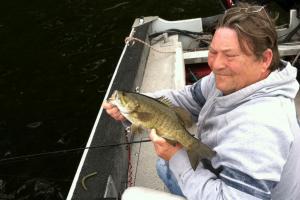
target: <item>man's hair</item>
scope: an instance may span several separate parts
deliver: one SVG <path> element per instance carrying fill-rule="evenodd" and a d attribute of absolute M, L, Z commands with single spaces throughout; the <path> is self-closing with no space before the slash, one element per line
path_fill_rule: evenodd
<path fill-rule="evenodd" d="M 278 48 L 277 35 L 274 20 L 269 16 L 264 7 L 260 6 L 250 5 L 245 3 L 241 3 L 236 7 L 226 10 L 225 14 L 220 18 L 216 28 L 220 28 L 225 27 L 232 29 L 236 31 L 239 43 L 242 51 L 247 54 L 253 53 L 257 59 L 262 59 L 263 54 L 268 48 L 272 50 L 273 54 L 272 62 L 269 67 L 270 71 L 283 68 L 280 64 L 280 58 Z"/>

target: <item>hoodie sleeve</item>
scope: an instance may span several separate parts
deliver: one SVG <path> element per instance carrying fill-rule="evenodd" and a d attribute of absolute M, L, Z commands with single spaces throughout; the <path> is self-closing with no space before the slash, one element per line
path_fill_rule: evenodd
<path fill-rule="evenodd" d="M 188 200 L 232 200 L 245 199 L 250 200 L 267 199 L 271 199 L 271 194 L 270 190 L 275 186 L 276 182 L 264 180 L 257 180 L 252 178 L 246 174 L 242 172 L 229 168 L 225 168 L 221 171 L 220 176 L 216 175 L 209 170 L 204 168 L 202 164 L 200 163 L 195 171 L 190 166 L 187 154 L 185 150 L 180 150 L 175 154 L 169 162 L 169 166 L 174 174 L 183 193 Z"/>

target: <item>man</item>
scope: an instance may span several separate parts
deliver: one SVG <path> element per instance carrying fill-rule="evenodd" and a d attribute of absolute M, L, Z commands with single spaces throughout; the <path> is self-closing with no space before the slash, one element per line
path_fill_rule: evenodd
<path fill-rule="evenodd" d="M 204 161 L 200 163 L 195 171 L 191 167 L 185 150 L 179 145 L 174 146 L 167 143 L 165 139 L 156 135 L 155 130 L 151 130 L 150 137 L 154 144 L 156 152 L 161 159 L 158 163 L 158 173 L 169 188 L 171 192 L 191 200 L 204 199 L 300 199 L 300 131 L 296 115 L 294 100 L 299 87 L 296 77 L 296 69 L 286 62 L 280 61 L 277 44 L 277 36 L 273 22 L 265 11 L 264 7 L 243 5 L 227 10 L 219 22 L 209 49 L 208 63 L 212 70 L 211 74 L 203 78 L 191 86 L 186 86 L 182 91 L 161 91 L 153 94 L 153 97 L 166 96 L 176 105 L 184 108 L 189 111 L 198 122 L 198 138 L 217 152 L 210 162 Z M 110 115 L 118 120 L 125 120 L 117 109 L 108 103 L 102 105 Z M 129 189 L 125 194 L 124 199 L 130 199 L 137 190 Z"/>

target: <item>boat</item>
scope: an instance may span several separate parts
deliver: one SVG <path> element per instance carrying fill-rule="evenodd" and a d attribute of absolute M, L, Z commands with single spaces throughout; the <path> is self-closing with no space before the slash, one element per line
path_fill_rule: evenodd
<path fill-rule="evenodd" d="M 141 92 L 150 92 L 167 88 L 179 89 L 196 81 L 210 72 L 207 61 L 209 42 L 212 36 L 212 32 L 219 16 L 173 21 L 168 21 L 155 16 L 136 18 L 128 37 L 105 96 L 104 100 L 111 96 L 114 90 L 121 90 Z M 157 158 L 151 143 L 147 137 L 147 133 L 133 136 L 127 130 L 127 125 L 116 121 L 111 118 L 100 108 L 99 112 L 87 143 L 67 197 L 67 199 L 119 199 L 126 188 L 132 186 L 141 186 L 164 191 L 166 188 L 156 175 L 155 164 Z M 278 36 L 280 40 L 279 49 L 282 58 L 295 62 L 299 68 L 300 34 L 299 27 L 300 21 L 296 10 L 290 10 L 289 24 L 277 27 Z"/>

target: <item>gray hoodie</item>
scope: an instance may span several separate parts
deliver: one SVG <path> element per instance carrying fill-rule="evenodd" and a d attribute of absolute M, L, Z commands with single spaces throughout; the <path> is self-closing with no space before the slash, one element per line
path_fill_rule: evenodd
<path fill-rule="evenodd" d="M 198 138 L 217 152 L 216 156 L 211 160 L 211 164 L 214 169 L 219 169 L 219 173 L 214 173 L 200 164 L 195 171 L 191 168 L 185 149 L 179 151 L 169 160 L 169 165 L 177 180 L 184 194 L 190 200 L 205 199 L 272 199 L 277 200 L 300 199 L 300 131 L 296 115 L 294 99 L 298 91 L 299 85 L 296 79 L 297 70 L 288 63 L 285 63 L 286 67 L 280 71 L 274 71 L 265 79 L 233 93 L 225 96 L 215 87 L 215 81 L 213 73 L 203 78 L 194 84 L 179 91 L 167 90 L 156 92 L 154 96 L 166 96 L 176 105 L 181 106 L 191 112 L 198 126 Z"/>

